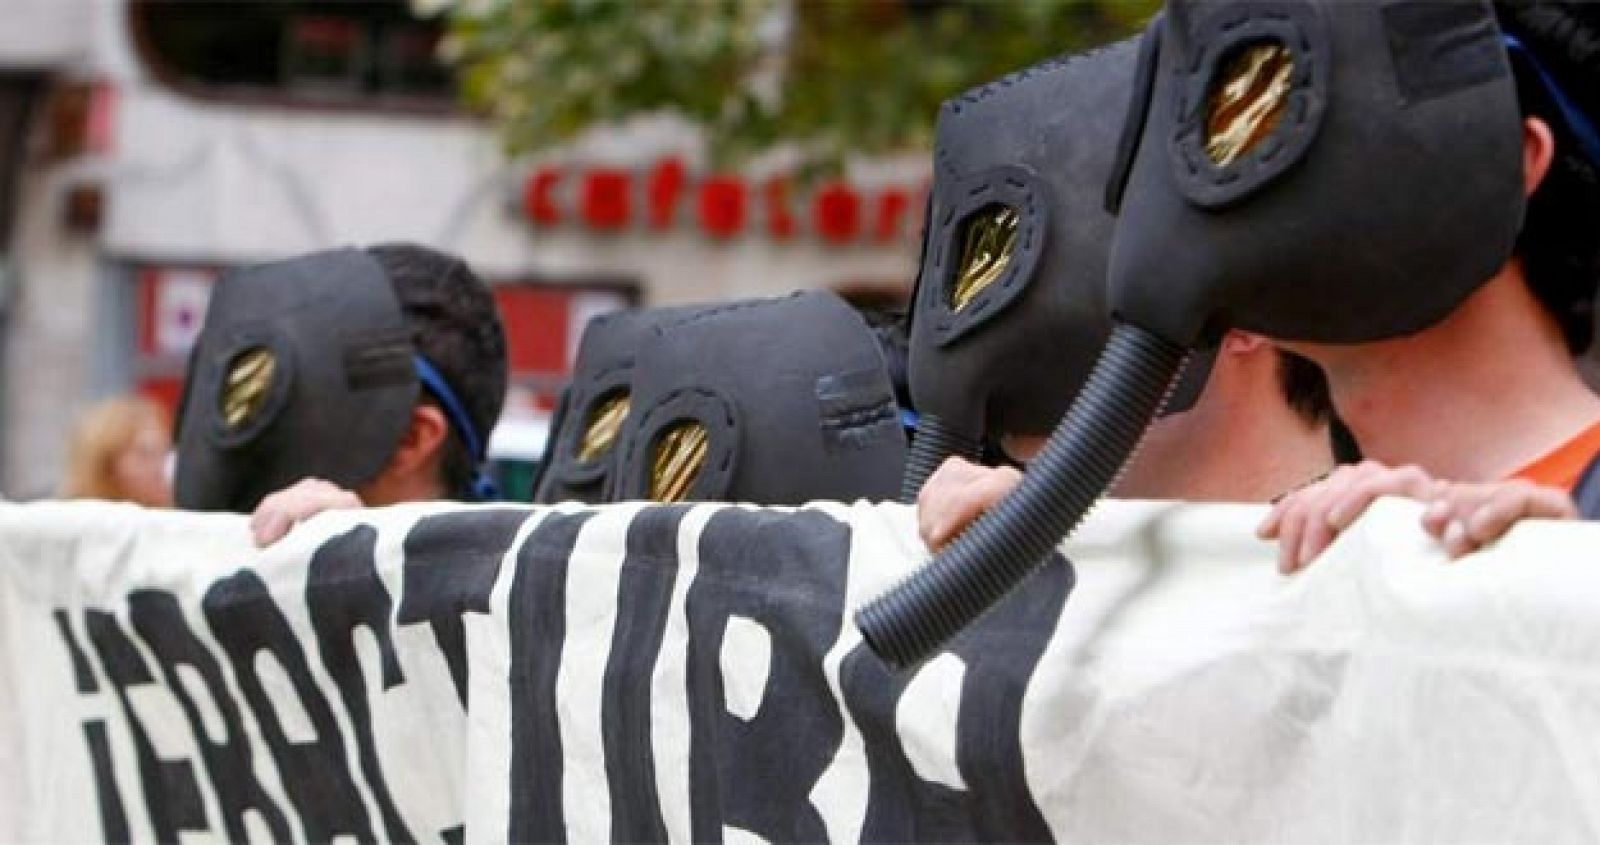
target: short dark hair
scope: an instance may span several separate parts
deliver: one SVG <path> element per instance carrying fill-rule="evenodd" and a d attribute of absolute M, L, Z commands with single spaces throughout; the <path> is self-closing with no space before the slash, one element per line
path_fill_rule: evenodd
<path fill-rule="evenodd" d="M 1334 415 L 1330 386 L 1324 373 L 1318 365 L 1304 357 L 1279 348 L 1278 353 L 1278 379 L 1282 394 L 1288 406 L 1310 426 L 1326 424 Z"/>
<path fill-rule="evenodd" d="M 1593 340 L 1595 291 L 1600 278 L 1600 163 L 1588 158 L 1534 67 L 1525 58 L 1513 53 L 1513 67 L 1522 115 L 1542 118 L 1553 130 L 1557 147 L 1549 172 L 1530 199 L 1517 246 L 1531 290 L 1563 327 L 1569 348 L 1576 354 L 1588 348 Z M 1600 4 L 1578 0 L 1496 0 L 1494 5 L 1503 30 L 1517 37 L 1550 75 L 1565 96 L 1592 121 L 1600 122 Z"/>
<path fill-rule="evenodd" d="M 1286 403 L 1309 426 L 1327 425 L 1329 432 L 1331 451 L 1337 464 L 1360 462 L 1361 456 L 1353 435 L 1337 414 L 1331 395 L 1331 389 L 1324 371 L 1312 360 L 1279 348 L 1278 353 L 1278 367 L 1279 385 Z"/>
<path fill-rule="evenodd" d="M 871 330 L 883 356 L 885 367 L 894 391 L 897 403 L 903 409 L 911 409 L 909 385 L 909 338 L 905 310 L 893 307 L 884 308 L 857 306 L 858 312 Z"/>
<path fill-rule="evenodd" d="M 495 301 L 487 285 L 461 259 L 429 248 L 405 242 L 368 247 L 367 252 L 377 260 L 391 281 L 418 353 L 433 365 L 456 394 L 479 437 L 486 440 L 499 417 L 506 395 L 508 366 L 504 331 Z M 453 423 L 456 436 L 450 439 L 441 462 L 441 481 L 453 498 L 469 498 L 477 463 Z M 423 393 L 425 401 L 438 405 L 430 395 Z"/>

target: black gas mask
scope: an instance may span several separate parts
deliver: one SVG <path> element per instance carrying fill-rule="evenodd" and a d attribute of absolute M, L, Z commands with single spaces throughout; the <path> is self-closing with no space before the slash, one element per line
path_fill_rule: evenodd
<path fill-rule="evenodd" d="M 417 354 L 390 280 L 372 255 L 357 249 L 339 249 L 231 272 L 218 280 L 187 372 L 177 426 L 175 500 L 179 508 L 251 512 L 266 495 L 310 476 L 353 489 L 372 480 L 385 466 L 410 424 L 411 412 L 423 390 L 434 396 L 475 461 L 482 462 L 484 443 L 454 391 L 429 361 Z M 480 475 L 473 487 L 481 498 L 492 494 Z"/>
<path fill-rule="evenodd" d="M 694 308 L 657 308 L 614 312 L 590 319 L 581 339 L 572 378 L 553 420 L 549 443 L 533 501 L 542 505 L 571 500 L 594 504 L 605 501 L 607 485 L 616 463 L 616 446 L 632 405 L 632 376 L 639 347 L 653 334 L 655 327 L 693 314 Z"/>
<path fill-rule="evenodd" d="M 975 89 L 945 103 L 939 115 L 934 151 L 934 180 L 925 229 L 924 252 L 912 311 L 909 365 L 910 390 L 919 419 L 901 494 L 910 503 L 938 465 L 951 454 L 977 460 L 985 442 L 1004 434 L 1046 435 L 1053 429 L 1085 381 L 1112 328 L 1105 293 L 1105 275 L 1115 219 L 1104 207 L 1105 184 L 1111 173 L 1136 66 L 1137 38 L 1090 53 L 1051 60 Z M 1190 366 L 1181 393 L 1167 404 L 1168 413 L 1192 407 L 1212 361 L 1207 355 Z"/>
<path fill-rule="evenodd" d="M 1438 322 L 1495 273 L 1510 256 L 1524 209 L 1519 109 L 1504 47 L 1489 2 L 1282 0 L 1278 2 L 1172 2 L 1144 38 L 1130 119 L 1107 200 L 1120 211 L 1108 274 L 1108 294 L 1116 325 L 1089 381 L 1017 489 L 905 584 L 865 607 L 857 618 L 867 642 L 893 664 L 920 661 L 1025 577 L 1110 485 L 1169 390 L 1189 348 L 1214 345 L 1225 329 L 1236 326 L 1277 338 L 1336 343 L 1369 342 L 1415 332 Z"/>
<path fill-rule="evenodd" d="M 833 293 L 813 291 L 777 299 L 741 301 L 703 308 L 688 318 L 656 325 L 639 351 L 632 377 L 632 406 L 623 429 L 608 501 L 735 501 L 771 505 L 797 505 L 817 500 L 891 499 L 897 490 L 905 456 L 905 439 L 893 390 L 877 340 L 858 313 Z"/>

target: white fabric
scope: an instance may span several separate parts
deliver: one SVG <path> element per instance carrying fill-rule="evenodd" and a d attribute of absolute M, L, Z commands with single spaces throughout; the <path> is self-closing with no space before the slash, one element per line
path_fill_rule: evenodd
<path fill-rule="evenodd" d="M 1027 683 L 1021 718 L 1022 755 L 1031 797 L 1057 840 L 1168 842 L 1576 841 L 1600 838 L 1600 569 L 1592 559 L 1600 526 L 1526 522 L 1493 550 L 1452 564 L 1419 529 L 1415 504 L 1380 502 L 1305 574 L 1285 579 L 1273 571 L 1273 547 L 1253 539 L 1260 508 L 1105 503 L 1065 547 L 1078 580 Z M 387 839 L 372 781 L 358 760 L 353 717 L 320 656 L 304 588 L 309 563 L 324 543 L 366 523 L 376 527 L 376 570 L 400 612 L 407 540 L 419 517 L 484 511 L 426 506 L 323 515 L 264 553 L 252 550 L 243 518 L 145 512 L 120 505 L 50 503 L 0 506 L 0 841 L 93 841 L 106 835 L 84 724 L 105 722 L 120 801 L 134 839 L 155 837 L 129 723 L 87 630 L 88 611 L 112 612 L 156 680 L 130 688 L 129 700 L 161 759 L 189 762 L 203 802 L 203 824 L 184 839 L 225 839 L 215 775 L 201 760 L 196 736 L 129 615 L 129 594 L 156 589 L 177 598 L 188 627 L 219 663 L 246 727 L 256 778 L 298 839 L 307 837 L 280 771 L 200 603 L 215 581 L 245 570 L 259 574 L 308 657 L 309 673 L 333 713 L 366 820 L 376 838 Z M 425 623 L 392 626 L 403 683 L 384 689 L 376 639 L 362 628 L 355 636 L 383 778 L 407 830 L 425 842 L 463 824 L 469 841 L 502 841 L 511 833 L 517 664 L 508 611 L 542 564 L 518 557 L 543 523 L 581 510 L 530 510 L 508 544 L 485 612 L 463 613 L 470 695 L 462 708 L 437 636 Z M 710 664 L 726 677 L 724 701 L 703 702 L 687 667 L 694 588 L 782 591 L 785 585 L 708 582 L 700 541 L 727 509 L 693 507 L 664 544 L 678 555 L 658 656 L 625 687 L 649 698 L 650 749 L 662 827 L 675 840 L 694 837 L 696 804 L 712 786 L 693 778 L 691 714 L 699 706 L 743 720 L 786 702 L 761 681 L 785 655 L 821 667 L 828 696 L 842 701 L 843 669 L 860 640 L 847 613 L 922 562 L 909 508 L 817 505 L 850 530 L 844 625 L 825 650 L 784 640 L 785 633 L 736 615 Z M 560 664 L 551 674 L 562 759 L 555 801 L 573 840 L 612 838 L 613 792 L 605 761 L 608 654 L 631 609 L 617 603 L 633 523 L 653 510 L 630 505 L 599 509 L 583 523 L 567 561 Z M 889 716 L 914 774 L 943 790 L 978 789 L 955 760 L 965 664 L 950 654 L 926 665 Z M 831 839 L 859 839 L 871 814 L 870 726 L 842 705 L 842 733 L 824 771 L 803 789 Z M 266 693 L 294 742 L 316 739 L 285 671 L 257 658 Z M 743 554 L 777 553 L 787 515 L 755 528 L 756 511 L 738 510 L 732 531 L 749 533 Z M 58 609 L 95 674 L 98 692 L 79 692 Z M 731 783 L 720 783 L 726 839 L 744 838 Z M 177 673 L 192 699 L 208 700 L 193 670 Z M 218 740 L 220 716 L 202 704 L 206 735 Z"/>

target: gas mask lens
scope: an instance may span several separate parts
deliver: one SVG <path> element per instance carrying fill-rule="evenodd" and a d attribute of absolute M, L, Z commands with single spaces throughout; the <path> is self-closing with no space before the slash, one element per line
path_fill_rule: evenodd
<path fill-rule="evenodd" d="M 1016 246 L 1020 217 L 1014 208 L 1001 204 L 991 204 L 980 209 L 962 223 L 960 237 L 961 253 L 950 303 L 952 310 L 958 312 L 965 308 L 971 301 L 1000 278 L 1012 261 Z"/>
<path fill-rule="evenodd" d="M 255 419 L 265 402 L 276 374 L 277 363 L 272 351 L 262 347 L 253 347 L 236 354 L 228 365 L 224 387 L 221 396 L 223 420 L 230 431 L 237 431 Z"/>
<path fill-rule="evenodd" d="M 691 421 L 678 423 L 667 430 L 656 443 L 652 459 L 649 498 L 657 502 L 671 503 L 684 501 L 704 466 L 708 451 L 708 431 L 701 423 Z"/>
<path fill-rule="evenodd" d="M 595 406 L 589 415 L 578 450 L 578 459 L 582 462 L 589 462 L 600 458 L 611 450 L 629 413 L 631 396 L 625 392 L 619 392 L 609 396 Z"/>
<path fill-rule="evenodd" d="M 1221 167 L 1229 166 L 1256 148 L 1275 131 L 1285 112 L 1294 65 L 1292 54 L 1285 45 L 1275 42 L 1259 42 L 1239 47 L 1220 63 L 1220 72 L 1212 81 L 1207 99 L 1206 152 L 1215 164 Z"/>

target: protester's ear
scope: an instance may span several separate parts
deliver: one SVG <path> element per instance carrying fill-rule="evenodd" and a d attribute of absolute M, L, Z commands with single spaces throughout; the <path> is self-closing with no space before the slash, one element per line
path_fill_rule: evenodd
<path fill-rule="evenodd" d="M 1532 195 L 1542 182 L 1548 172 L 1555 153 L 1555 142 L 1551 128 L 1544 120 L 1536 117 L 1528 117 L 1523 122 L 1523 159 L 1525 195 Z"/>
<path fill-rule="evenodd" d="M 430 403 L 420 403 L 412 409 L 410 424 L 390 460 L 388 469 L 397 474 L 409 474 L 422 467 L 435 464 L 439 461 L 443 446 L 449 434 L 448 422 L 442 410 Z"/>
<path fill-rule="evenodd" d="M 377 476 L 356 491 L 365 504 L 372 507 L 439 498 L 447 494 L 440 489 L 440 469 L 444 445 L 449 433 L 448 423 L 442 410 L 430 403 L 421 403 L 412 409 L 409 424 L 396 448 Z"/>
<path fill-rule="evenodd" d="M 1229 354 L 1247 354 L 1255 352 L 1268 346 L 1270 342 L 1263 336 L 1249 332 L 1237 330 L 1231 330 L 1223 338 L 1221 348 L 1222 352 Z"/>

